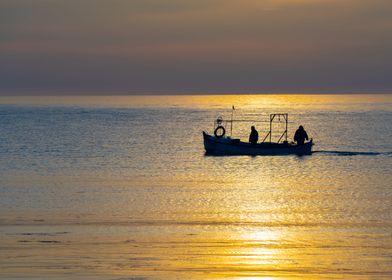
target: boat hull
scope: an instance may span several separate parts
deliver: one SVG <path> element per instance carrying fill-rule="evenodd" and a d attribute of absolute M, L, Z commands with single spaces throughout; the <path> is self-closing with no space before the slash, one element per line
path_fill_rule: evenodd
<path fill-rule="evenodd" d="M 242 142 L 237 139 L 232 139 L 224 137 L 218 138 L 214 136 L 209 135 L 203 131 L 204 145 L 207 154 L 216 155 L 287 155 L 291 154 L 302 155 L 310 155 L 313 144 L 311 140 L 302 145 L 299 145 L 287 143 L 262 143 L 254 145 L 250 144 L 251 143 Z"/>

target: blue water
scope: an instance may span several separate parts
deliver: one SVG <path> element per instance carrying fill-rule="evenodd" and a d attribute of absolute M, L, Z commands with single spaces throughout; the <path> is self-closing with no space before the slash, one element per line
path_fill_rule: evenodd
<path fill-rule="evenodd" d="M 82 105 L 0 105 L 0 172 L 1 194 L 0 203 L 1 217 L 9 223 L 14 223 L 23 211 L 22 219 L 33 220 L 37 218 L 29 216 L 29 208 L 34 209 L 34 215 L 39 215 L 48 221 L 54 217 L 47 217 L 48 207 L 61 207 L 61 217 L 65 216 L 68 221 L 81 222 L 76 217 L 86 212 L 86 204 L 76 197 L 82 191 L 89 201 L 88 219 L 98 223 L 101 219 L 121 222 L 129 212 L 128 201 L 121 199 L 124 204 L 105 206 L 96 202 L 105 197 L 89 199 L 88 192 L 99 193 L 108 186 L 122 188 L 129 185 L 163 186 L 162 193 L 164 197 L 166 185 L 174 185 L 180 188 L 184 184 L 201 185 L 219 182 L 232 184 L 233 180 L 240 184 L 258 184 L 260 179 L 267 179 L 272 184 L 297 184 L 300 177 L 307 182 L 318 182 L 321 188 L 332 183 L 353 191 L 364 183 L 390 187 L 392 154 L 392 110 L 386 110 L 384 104 L 391 100 L 384 97 L 384 103 L 343 105 L 329 104 L 316 108 L 298 104 L 298 110 L 285 103 L 281 106 L 290 113 L 289 137 L 293 135 L 296 127 L 302 123 L 316 144 L 312 156 L 238 157 L 221 158 L 205 156 L 201 134 L 203 130 L 212 132 L 214 119 L 219 116 L 230 118 L 231 111 L 218 104 L 195 106 L 187 104 L 171 106 L 144 105 L 110 106 Z M 268 120 L 268 113 L 282 110 L 276 103 L 259 108 L 249 106 L 234 112 L 236 119 Z M 247 138 L 251 123 L 241 123 L 234 126 L 234 137 Z M 262 136 L 267 133 L 269 123 L 254 123 Z M 174 205 L 172 210 L 167 210 L 171 219 L 177 219 L 176 212 L 184 205 Z M 143 213 L 152 215 L 148 204 L 141 207 Z M 274 127 L 274 138 L 279 139 L 280 127 Z M 276 176 L 287 179 L 286 181 L 274 180 Z M 141 201 L 149 200 L 147 192 Z M 157 208 L 165 202 L 157 200 Z M 14 193 L 17 185 L 18 195 Z"/>
<path fill-rule="evenodd" d="M 39 258 L 38 247 L 23 247 L 31 242 L 53 246 L 64 243 L 71 247 L 59 247 L 57 258 L 67 256 L 70 260 L 86 253 L 98 263 L 75 264 L 51 262 L 52 256 L 42 256 L 45 274 L 54 267 L 60 271 L 48 275 L 54 279 L 64 276 L 61 266 L 76 269 L 75 276 L 103 267 L 110 280 L 117 268 L 112 262 L 137 264 L 123 255 L 113 253 L 111 261 L 100 259 L 93 254 L 87 242 L 89 236 L 95 236 L 98 248 L 103 252 L 109 248 L 106 238 L 134 240 L 141 249 L 137 254 L 154 260 L 142 264 L 140 269 L 126 275 L 166 279 L 156 273 L 166 259 L 159 240 L 167 240 L 173 248 L 171 257 L 185 261 L 195 259 L 198 265 L 206 265 L 206 272 L 214 274 L 219 266 L 197 256 L 191 252 L 201 246 L 200 240 L 178 252 L 177 242 L 190 242 L 194 235 L 205 241 L 240 240 L 239 232 L 251 233 L 262 231 L 285 233 L 283 239 L 272 241 L 288 245 L 278 250 L 289 253 L 293 250 L 313 250 L 290 257 L 301 267 L 305 265 L 305 260 L 318 258 L 320 263 L 306 266 L 306 275 L 338 275 L 345 269 L 354 275 L 367 277 L 377 270 L 380 277 L 391 278 L 392 254 L 392 203 L 392 105 L 391 98 L 385 95 L 377 102 L 369 101 L 337 103 L 328 103 L 317 106 L 272 103 L 258 107 L 245 105 L 235 111 L 235 118 L 268 120 L 268 112 L 290 112 L 290 137 L 299 123 L 303 125 L 316 144 L 312 156 L 205 157 L 202 142 L 202 130 L 212 132 L 214 119 L 220 115 L 230 118 L 231 112 L 225 104 L 192 104 L 179 102 L 172 106 L 153 103 L 121 105 L 70 104 L 0 104 L 0 232 L 8 249 L 3 253 L 11 260 L 3 263 L 3 276 L 29 278 L 28 273 L 15 269 L 15 265 L 21 265 L 28 270 L 33 257 L 25 263 L 18 258 L 26 253 Z M 333 254 L 342 255 L 342 263 L 335 265 L 322 257 L 325 252 L 320 246 L 320 242 L 334 249 Z M 242 124 L 234 127 L 234 137 L 247 138 L 251 124 Z M 172 261 L 173 269 L 170 273 L 174 280 L 187 269 L 184 263 Z M 260 134 L 266 134 L 268 123 L 255 123 Z M 30 269 L 32 277 L 43 273 L 35 263 Z M 155 241 L 155 251 L 146 245 L 145 240 Z M 58 239 L 41 240 L 49 232 Z M 223 251 L 216 250 L 210 253 L 219 259 Z M 276 258 L 275 263 L 285 265 L 284 257 Z M 229 272 L 228 258 L 221 263 Z M 350 259 L 359 257 L 360 262 L 350 263 Z M 286 266 L 288 272 L 295 272 L 294 268 Z M 267 244 L 270 251 L 278 249 Z M 279 138 L 279 127 L 274 137 Z M 65 248 L 74 248 L 73 254 Z M 344 243 L 348 249 L 339 246 Z M 79 248 L 89 248 L 79 252 Z M 256 241 L 249 237 L 248 242 Z"/>
<path fill-rule="evenodd" d="M 122 174 L 145 175 L 158 175 L 167 172 L 181 172 L 184 167 L 189 172 L 200 170 L 203 166 L 200 161 L 204 159 L 201 137 L 201 130 L 212 131 L 212 122 L 218 114 L 216 109 L 210 110 L 198 110 L 187 108 L 105 108 L 3 106 L 0 109 L 1 126 L 0 131 L 1 175 L 5 176 L 10 172 L 37 172 L 42 175 L 63 174 L 77 174 L 81 172 Z M 334 111 L 330 112 L 294 113 L 295 122 L 291 129 L 291 135 L 295 130 L 295 125 L 300 122 L 307 124 L 307 129 L 316 144 L 314 148 L 315 156 L 306 160 L 320 160 L 320 156 L 330 156 L 321 160 L 336 160 L 332 156 L 346 156 L 363 155 L 388 157 L 392 150 L 392 131 L 391 127 L 392 111 L 343 112 Z M 233 128 L 243 131 L 239 135 L 246 139 L 248 127 Z"/>

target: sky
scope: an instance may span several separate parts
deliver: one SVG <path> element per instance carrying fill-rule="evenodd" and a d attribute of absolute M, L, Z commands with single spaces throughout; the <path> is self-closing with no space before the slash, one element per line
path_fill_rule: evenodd
<path fill-rule="evenodd" d="M 48 0 L 0 0 L 0 95 L 49 93 L 53 94 L 116 93 L 135 94 L 164 93 L 236 93 L 321 92 L 392 92 L 392 0 L 386 0 Z"/>

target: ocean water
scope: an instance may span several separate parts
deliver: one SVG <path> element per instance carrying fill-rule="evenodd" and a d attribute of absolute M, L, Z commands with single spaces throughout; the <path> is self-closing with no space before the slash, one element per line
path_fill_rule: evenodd
<path fill-rule="evenodd" d="M 392 279 L 392 95 L 245 95 L 241 96 L 56 97 L 0 97 L 0 279 L 343 279 Z M 235 105 L 234 119 L 254 120 L 255 122 L 234 124 L 233 137 L 246 139 L 253 123 L 263 137 L 267 133 L 269 113 L 289 113 L 289 138 L 298 126 L 302 124 L 315 142 L 314 153 L 309 156 L 241 156 L 217 157 L 204 155 L 202 130 L 212 133 L 214 119 L 219 116 L 230 119 Z M 282 127 L 276 126 L 273 137 L 279 138 Z"/>

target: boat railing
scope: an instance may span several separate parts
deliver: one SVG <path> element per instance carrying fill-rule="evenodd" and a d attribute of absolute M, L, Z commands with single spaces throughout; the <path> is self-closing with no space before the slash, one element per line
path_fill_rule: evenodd
<path fill-rule="evenodd" d="M 214 122 L 214 130 L 219 126 L 224 126 L 230 125 L 230 137 L 232 137 L 233 125 L 235 123 L 269 123 L 269 130 L 263 139 L 261 143 L 265 143 L 268 139 L 271 144 L 272 142 L 273 128 L 273 123 L 279 123 L 284 124 L 284 130 L 279 136 L 277 143 L 280 143 L 284 138 L 287 144 L 288 138 L 288 126 L 289 122 L 288 117 L 288 113 L 274 113 L 269 115 L 269 120 L 265 120 L 245 119 L 223 119 L 222 117 L 218 117 Z"/>

